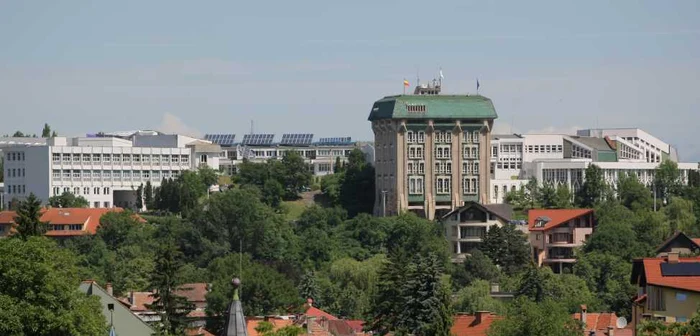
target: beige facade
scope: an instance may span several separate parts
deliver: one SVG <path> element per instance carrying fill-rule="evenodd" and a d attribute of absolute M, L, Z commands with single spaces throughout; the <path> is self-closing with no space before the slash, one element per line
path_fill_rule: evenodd
<path fill-rule="evenodd" d="M 585 242 L 593 232 L 595 224 L 593 210 L 589 209 L 534 209 L 529 211 L 529 239 L 533 252 L 534 259 L 538 266 L 549 265 L 555 273 L 561 273 L 566 268 L 571 268 L 576 263 L 575 250 L 583 246 Z"/>
<path fill-rule="evenodd" d="M 469 202 L 464 206 L 444 216 L 441 220 L 444 224 L 446 232 L 446 236 L 452 247 L 453 261 L 461 262 L 472 249 L 478 249 L 483 241 L 487 233 L 493 226 L 502 227 L 511 221 L 512 213 L 512 207 L 506 204 L 490 204 L 484 205 L 474 202 Z"/>
<path fill-rule="evenodd" d="M 382 108 L 382 99 L 375 104 L 370 118 L 375 138 L 375 164 L 376 182 L 375 215 L 393 215 L 409 211 L 432 220 L 462 206 L 467 201 L 489 203 L 489 189 L 490 135 L 496 115 L 476 118 L 469 114 L 471 100 L 490 103 L 489 99 L 481 97 L 436 96 L 398 96 L 384 98 L 391 101 L 390 111 L 383 115 L 373 114 Z M 423 113 L 411 114 L 416 105 Z M 402 102 L 404 98 L 411 102 Z"/>

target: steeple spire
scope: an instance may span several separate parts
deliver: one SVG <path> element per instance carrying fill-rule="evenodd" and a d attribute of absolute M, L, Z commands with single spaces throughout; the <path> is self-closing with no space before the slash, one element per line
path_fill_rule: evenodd
<path fill-rule="evenodd" d="M 247 331 L 245 318 L 239 296 L 239 288 L 242 282 L 237 278 L 232 279 L 232 283 L 234 290 L 232 301 L 229 306 L 228 312 L 226 319 L 225 327 L 221 336 L 247 336 Z"/>

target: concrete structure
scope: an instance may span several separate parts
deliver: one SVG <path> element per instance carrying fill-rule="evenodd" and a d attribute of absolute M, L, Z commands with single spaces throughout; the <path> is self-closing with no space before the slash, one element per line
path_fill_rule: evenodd
<path fill-rule="evenodd" d="M 221 146 L 219 158 L 222 171 L 229 175 L 234 175 L 237 171 L 236 166 L 242 163 L 244 159 L 253 162 L 264 162 L 271 159 L 281 159 L 287 151 L 294 151 L 300 154 L 306 160 L 315 176 L 321 176 L 332 174 L 334 165 L 339 158 L 342 163 L 347 162 L 349 154 L 353 149 L 358 148 L 364 152 L 366 159 L 373 160 L 373 150 L 364 143 L 355 142 L 349 137 L 323 138 L 313 141 L 313 134 L 284 134 L 281 141 L 274 141 L 274 134 L 247 134 L 242 141 L 235 141 L 235 134 L 208 134 L 204 137 Z M 284 141 L 296 135 L 306 137 L 301 141 Z M 259 138 L 263 137 L 265 141 L 246 141 L 253 138 Z"/>
<path fill-rule="evenodd" d="M 594 211 L 590 209 L 533 209 L 528 212 L 529 237 L 534 259 L 538 266 L 549 265 L 555 273 L 562 273 L 564 268 L 571 268 L 576 261 L 574 249 L 582 246 L 592 233 L 595 227 Z"/>
<path fill-rule="evenodd" d="M 491 227 L 496 226 L 500 227 L 510 222 L 512 215 L 512 206 L 505 204 L 481 204 L 474 202 L 467 202 L 465 205 L 443 216 L 441 220 L 445 225 L 446 233 L 446 237 L 452 246 L 454 261 L 462 261 L 471 250 L 479 248 L 487 232 Z"/>
<path fill-rule="evenodd" d="M 4 196 L 6 206 L 14 199 L 23 200 L 32 192 L 43 202 L 47 202 L 49 197 L 69 192 L 87 199 L 91 207 L 102 207 L 107 208 L 115 206 L 130 208 L 135 206 L 135 189 L 149 180 L 154 187 L 159 186 L 163 178 L 173 178 L 185 170 L 197 169 L 202 163 L 218 171 L 221 148 L 217 145 L 181 135 L 159 134 L 135 134 L 127 139 L 112 137 L 85 137 L 73 138 L 57 137 L 48 139 L 45 145 L 16 144 L 4 148 L 5 191 Z"/>
<path fill-rule="evenodd" d="M 642 319 L 657 319 L 668 323 L 673 322 L 687 322 L 695 313 L 700 302 L 700 257 L 682 258 L 676 253 L 670 253 L 664 258 L 648 258 L 634 260 L 631 278 L 631 283 L 638 286 L 638 295 L 634 301 L 632 313 L 632 323 L 635 327 Z"/>
<path fill-rule="evenodd" d="M 683 183 L 687 183 L 689 172 L 699 168 L 698 163 L 686 163 L 678 162 L 679 157 L 676 149 L 640 129 L 630 128 L 628 129 L 591 129 L 578 131 L 576 136 L 572 135 L 553 134 L 493 135 L 491 143 L 490 181 L 491 203 L 503 203 L 506 193 L 521 189 L 531 178 L 536 178 L 539 183 L 551 183 L 555 185 L 564 185 L 575 192 L 584 183 L 586 167 L 594 163 L 603 170 L 606 182 L 615 187 L 620 174 L 635 174 L 642 183 L 652 188 L 655 170 L 663 160 L 671 160 L 678 163 Z"/>
<path fill-rule="evenodd" d="M 372 124 L 375 140 L 375 166 L 376 178 L 375 215 L 394 215 L 404 211 L 411 211 L 429 219 L 438 218 L 470 201 L 490 203 L 488 179 L 484 173 L 488 171 L 490 159 L 490 134 L 497 115 L 491 100 L 483 96 L 453 95 L 440 95 L 440 86 L 418 86 L 414 95 L 387 96 L 374 103 L 368 119 Z"/>
<path fill-rule="evenodd" d="M 155 334 L 155 330 L 133 313 L 113 296 L 111 285 L 108 284 L 106 289 L 99 286 L 95 281 L 88 280 L 82 282 L 79 287 L 80 291 L 88 295 L 96 296 L 99 298 L 102 308 L 101 312 L 105 318 L 108 324 L 112 323 L 116 336 L 150 336 Z"/>

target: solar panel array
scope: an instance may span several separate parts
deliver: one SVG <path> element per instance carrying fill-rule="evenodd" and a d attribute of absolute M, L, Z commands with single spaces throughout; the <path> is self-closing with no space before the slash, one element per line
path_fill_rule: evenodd
<path fill-rule="evenodd" d="M 696 262 L 680 262 L 676 263 L 661 263 L 661 272 L 663 276 L 700 276 L 700 263 Z"/>
<path fill-rule="evenodd" d="M 245 145 L 271 145 L 273 141 L 274 135 L 275 134 L 247 134 L 243 136 L 242 144 Z"/>
<path fill-rule="evenodd" d="M 280 144 L 283 145 L 310 145 L 312 142 L 313 134 L 283 134 Z"/>
<path fill-rule="evenodd" d="M 204 140 L 212 141 L 213 143 L 225 146 L 231 146 L 234 144 L 235 138 L 235 134 L 206 134 L 204 138 L 206 139 Z"/>
<path fill-rule="evenodd" d="M 330 137 L 328 138 L 320 138 L 318 142 L 318 144 L 325 145 L 342 145 L 351 144 L 352 142 L 351 137 Z"/>

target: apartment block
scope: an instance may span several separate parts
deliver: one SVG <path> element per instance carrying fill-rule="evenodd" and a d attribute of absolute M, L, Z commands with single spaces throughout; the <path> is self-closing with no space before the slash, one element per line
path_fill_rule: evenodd
<path fill-rule="evenodd" d="M 507 204 L 480 204 L 476 202 L 467 202 L 465 205 L 443 216 L 441 220 L 445 225 L 446 233 L 446 237 L 452 246 L 454 261 L 458 262 L 464 259 L 471 250 L 479 248 L 489 229 L 494 226 L 502 227 L 511 221 L 513 211 L 511 206 Z"/>

